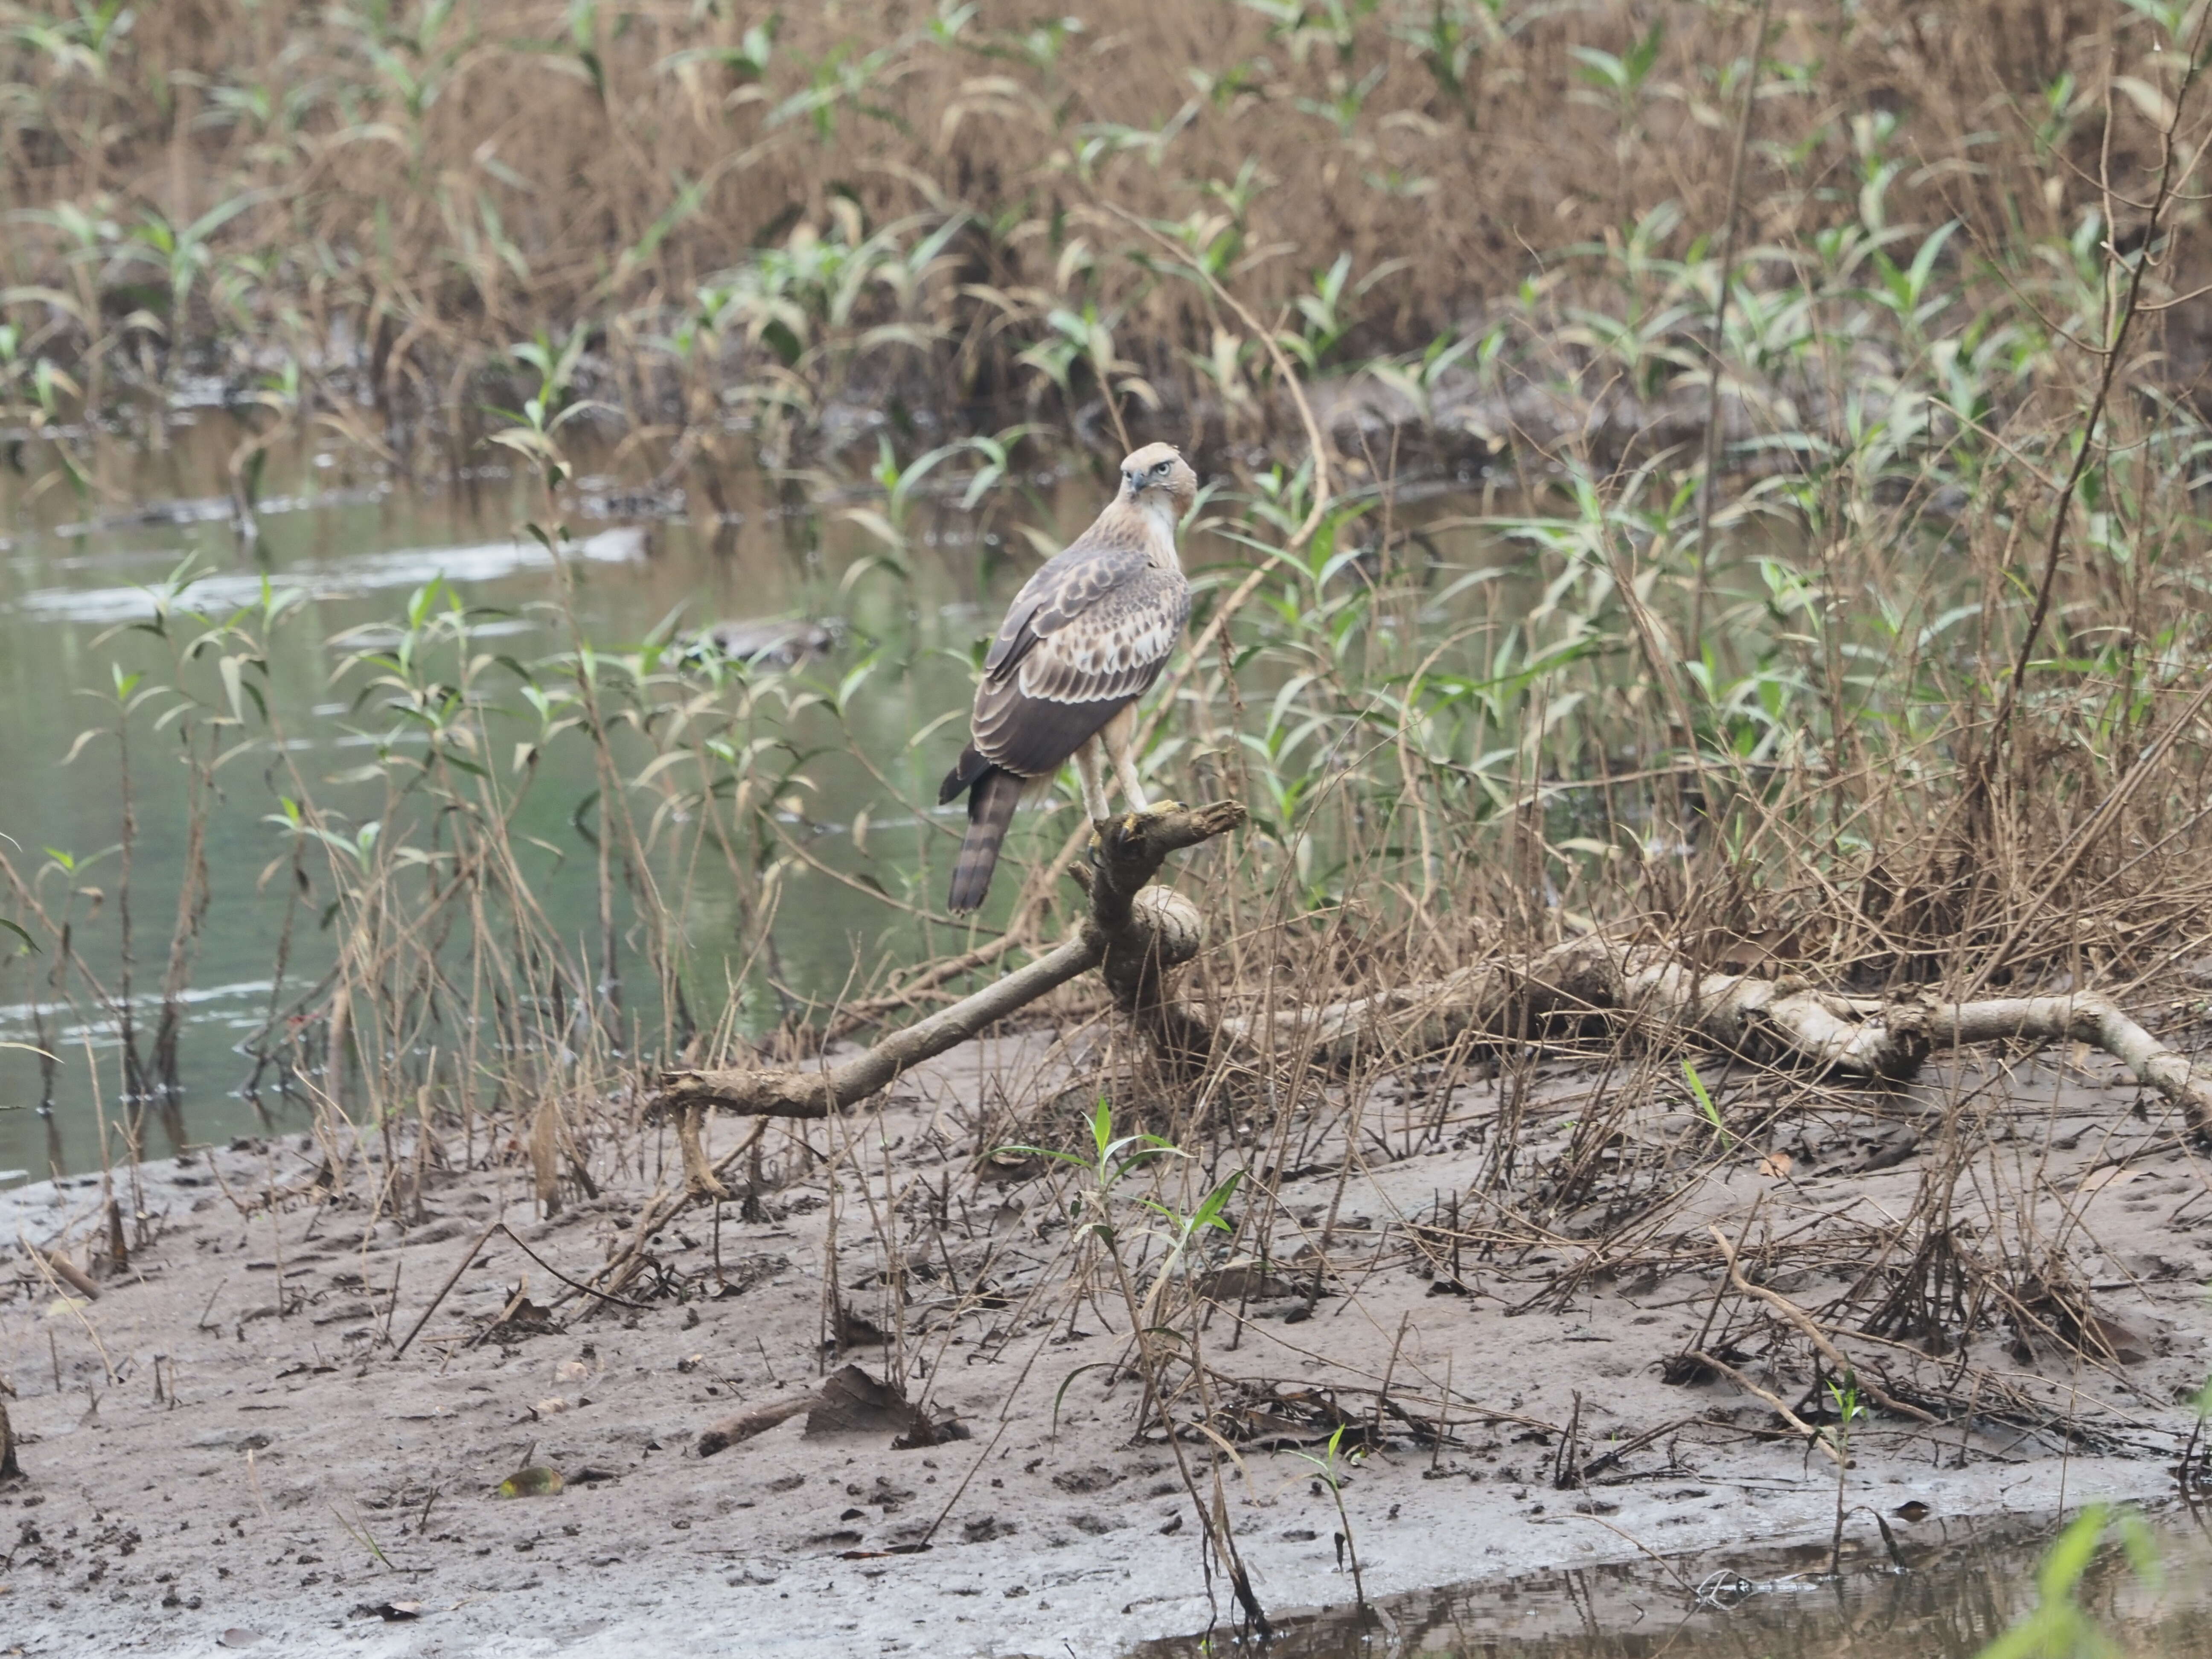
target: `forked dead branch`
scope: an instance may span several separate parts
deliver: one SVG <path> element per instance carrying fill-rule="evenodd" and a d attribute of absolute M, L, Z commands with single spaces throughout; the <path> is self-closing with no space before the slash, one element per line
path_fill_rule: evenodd
<path fill-rule="evenodd" d="M 663 1074 L 661 1105 L 676 1112 L 688 1183 L 694 1194 L 719 1200 L 728 1195 L 702 1151 L 701 1120 L 710 1107 L 762 1116 L 817 1118 L 844 1111 L 880 1091 L 908 1069 L 975 1037 L 985 1029 L 1091 969 L 1098 969 L 1119 1006 L 1164 1041 L 1182 1035 L 1182 1016 L 1164 994 L 1163 975 L 1195 956 L 1204 936 L 1202 917 L 1189 899 L 1150 884 L 1170 854 L 1225 835 L 1245 821 L 1245 809 L 1233 801 L 1192 808 L 1170 804 L 1102 822 L 1092 861 L 1077 871 L 1090 896 L 1090 912 L 1076 933 L 1055 949 L 958 1003 L 892 1034 L 849 1061 L 821 1070 L 732 1069 L 672 1071 Z"/>
<path fill-rule="evenodd" d="M 2084 1042 L 2106 1052 L 2180 1109 L 2200 1134 L 2212 1125 L 2212 1075 L 2158 1039 L 2110 999 L 2092 992 L 1946 1001 L 1927 993 L 1873 998 L 1826 991 L 1800 976 L 1702 972 L 1662 946 L 1630 944 L 1601 932 L 1533 954 L 1475 963 L 1443 979 L 1331 1005 L 1220 1021 L 1222 1036 L 1252 1050 L 1303 1044 L 1315 1059 L 1341 1065 L 1382 1048 L 1400 1054 L 1440 1050 L 1468 1036 L 1508 1037 L 1550 1020 L 1603 1014 L 1625 1023 L 1635 1035 L 1665 1042 L 1698 1041 L 1721 1049 L 1852 1077 L 1902 1080 L 1914 1077 L 1932 1052 L 2008 1041 Z"/>

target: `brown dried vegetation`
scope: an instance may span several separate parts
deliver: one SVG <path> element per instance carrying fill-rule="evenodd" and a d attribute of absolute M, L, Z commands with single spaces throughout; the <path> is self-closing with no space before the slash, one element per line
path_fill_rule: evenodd
<path fill-rule="evenodd" d="M 1543 1435 L 1560 1485 L 1626 1476 L 1565 1412 L 1538 1419 L 1395 1346 L 1321 1389 L 1241 1360 L 1248 1325 L 1419 1283 L 1499 1319 L 1574 1306 L 1693 1304 L 1703 1328 L 1655 1360 L 1673 1427 L 1836 1443 L 1826 1385 L 1850 1379 L 1900 1444 L 2177 1449 L 2173 1368 L 2112 1301 L 2174 1275 L 2088 1229 L 2090 1200 L 2144 1170 L 2191 1206 L 2212 875 L 2202 457 L 2189 288 L 2212 101 L 2196 81 L 2204 21 L 2111 6 L 1791 9 L 1755 52 L 1760 8 L 1091 4 L 1068 32 L 1002 11 L 828 5 L 782 21 L 711 4 L 149 9 L 99 70 L 26 34 L 1 131 L 10 191 L 44 216 L 10 249 L 15 362 L 73 362 L 76 385 L 10 380 L 58 455 L 99 386 L 243 370 L 249 341 L 285 341 L 298 376 L 283 406 L 398 448 L 427 415 L 467 438 L 485 377 L 537 381 L 538 410 L 492 434 L 545 471 L 549 524 L 569 499 L 558 414 L 586 396 L 620 411 L 619 465 L 720 510 L 717 456 L 813 457 L 804 482 L 868 495 L 890 555 L 957 514 L 1012 530 L 1026 514 L 979 439 L 965 502 L 918 489 L 909 429 L 840 420 L 892 392 L 950 426 L 1018 396 L 1091 436 L 1167 411 L 1212 447 L 1224 484 L 1189 530 L 1203 632 L 1165 686 L 1152 763 L 1185 796 L 1241 803 L 1249 830 L 1191 854 L 1181 878 L 1212 932 L 1177 989 L 1177 1043 L 1164 1054 L 1080 981 L 1038 1005 L 1050 1025 L 895 1158 L 848 1115 L 754 1126 L 716 1162 L 694 1117 L 677 1158 L 655 1153 L 657 1079 L 815 1062 L 823 1040 L 921 1016 L 1055 942 L 1088 826 L 1075 827 L 983 939 L 937 915 L 927 805 L 883 757 L 882 794 L 923 827 L 873 890 L 926 963 L 864 957 L 833 1008 L 787 999 L 775 958 L 781 883 L 811 852 L 764 757 L 794 730 L 867 751 L 854 698 L 710 651 L 564 652 L 532 667 L 532 742 L 591 747 L 598 937 L 550 927 L 512 834 L 532 758 L 489 772 L 501 670 L 434 604 L 340 665 L 430 735 L 386 769 L 380 837 L 364 842 L 265 732 L 291 820 L 290 874 L 335 916 L 335 962 L 271 1012 L 257 1054 L 319 1109 L 333 1167 L 362 1162 L 376 1209 L 404 1213 L 437 1162 L 526 1165 L 546 1215 L 620 1185 L 641 1199 L 568 1301 L 708 1294 L 709 1267 L 659 1243 L 701 1202 L 754 1227 L 778 1205 L 826 1203 L 824 1328 L 849 1333 L 858 1291 L 891 1369 L 963 1329 L 987 1349 L 1109 1303 L 1139 1433 L 1175 1446 L 1207 1535 L 1205 1449 L 1360 1431 L 1437 1449 L 1472 1423 Z M 147 206 L 173 224 L 236 202 L 164 313 L 143 289 Z M 190 757 L 246 711 L 183 651 L 169 668 Z M 1498 556 L 1477 568 L 1431 556 L 1449 519 L 1421 490 L 1455 467 Z M 997 1187 L 1050 1181 L 1033 1252 L 1010 1267 L 992 1241 Z M 2125 1049 L 2118 1017 L 2177 1051 L 2139 1098 L 2086 1045 Z M 19 925 L 64 951 L 68 917 L 0 850 Z M 1910 1037 L 1864 1066 L 1800 1039 L 1814 1018 Z M 1405 1168 L 1437 1170 L 1437 1190 L 1364 1229 L 1350 1212 Z M 734 895 L 735 948 L 686 931 L 705 871 Z M 221 622 L 218 650 L 248 665 L 280 614 Z M 1960 1005 L 2039 997 L 2042 1022 L 1974 1025 Z M 1610 974 L 1563 987 L 1541 965 L 1603 951 Z M 883 441 L 866 481 L 840 459 L 851 430 Z M 1929 1064 L 1929 1048 L 1971 1027 L 1982 1053 Z M 68 996 L 127 1018 L 88 969 Z M 1115 1125 L 1173 1143 L 1116 1159 Z"/>

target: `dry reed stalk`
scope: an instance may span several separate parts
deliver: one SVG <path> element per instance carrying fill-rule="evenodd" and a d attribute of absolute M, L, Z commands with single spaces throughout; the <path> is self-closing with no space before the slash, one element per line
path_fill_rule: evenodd
<path fill-rule="evenodd" d="M 46 27 L 5 39 L 7 78 L 21 90 L 0 130 L 0 173 L 18 204 L 119 200 L 157 211 L 173 232 L 228 210 L 202 237 L 223 250 L 316 249 L 326 282 L 295 314 L 311 329 L 348 319 L 379 398 L 469 420 L 456 388 L 518 340 L 605 319 L 610 350 L 657 335 L 685 297 L 802 228 L 821 240 L 850 211 L 870 226 L 974 213 L 922 270 L 903 270 L 894 346 L 942 384 L 1003 392 L 1054 301 L 1121 317 L 1115 349 L 1160 387 L 1194 379 L 1182 352 L 1208 353 L 1212 307 L 1195 288 L 1156 283 L 1125 247 L 1086 246 L 1068 259 L 1051 227 L 1102 196 L 1164 223 L 1192 213 L 1204 180 L 1225 185 L 1244 301 L 1262 317 L 1294 302 L 1307 276 L 1284 250 L 1347 249 L 1363 269 L 1401 261 L 1389 290 L 1395 343 L 1419 349 L 1474 295 L 1509 291 L 1529 265 L 1671 200 L 1701 227 L 1729 222 L 1740 197 L 1759 239 L 1808 234 L 1850 206 L 1755 152 L 1698 92 L 1703 68 L 1741 52 L 1735 21 L 1716 10 L 1670 10 L 1633 85 L 1595 94 L 1589 52 L 1634 60 L 1650 23 L 1625 3 L 1564 14 L 1536 5 L 1462 20 L 1480 40 L 1464 62 L 1423 36 L 1428 6 L 1392 3 L 1323 23 L 1216 7 L 1166 18 L 1144 0 L 1086 0 L 1079 32 L 1042 37 L 987 15 L 933 32 L 896 6 L 798 9 L 763 33 L 758 18 L 666 0 L 625 5 L 621 27 L 555 0 L 495 0 L 401 23 L 367 7 L 293 8 L 272 19 L 245 0 L 161 7 L 98 46 L 99 75 L 58 46 L 83 31 L 64 7 L 16 2 L 0 15 Z M 1881 102 L 1920 170 L 1892 185 L 1903 216 L 2057 229 L 2065 216 L 2044 190 L 2052 141 L 1992 144 L 1977 111 L 2023 106 L 2065 72 L 2087 82 L 2108 52 L 2140 47 L 2148 25 L 2072 0 L 2029 24 L 1982 6 L 1930 17 L 1888 3 L 1785 19 L 1772 49 L 1783 62 L 1818 64 L 1844 107 Z M 836 396 L 852 364 L 810 331 L 787 365 L 761 327 L 718 328 L 699 357 L 643 357 L 606 380 L 619 401 L 665 408 L 697 449 L 696 421 L 732 368 L 812 409 Z M 100 344 L 84 378 L 96 402 L 130 358 L 102 329 L 97 265 L 76 258 L 65 228 L 36 222 L 10 241 L 8 279 L 66 301 L 38 343 Z M 198 281 L 166 333 L 175 345 L 290 320 L 278 291 Z M 1852 135 L 1819 99 L 1761 100 L 1774 155 L 1806 154 L 1813 173 L 1856 167 Z M 2157 155 L 2157 124 L 2124 106 L 2108 146 L 2117 169 Z M 2055 165 L 2096 177 L 2099 142 L 2067 123 Z M 823 78 L 860 27 L 883 43 Z M 1010 204 L 1024 206 L 1011 235 L 986 230 Z M 1329 78 L 1359 67 L 1356 94 Z M 1190 95 L 1194 67 L 1215 91 Z"/>

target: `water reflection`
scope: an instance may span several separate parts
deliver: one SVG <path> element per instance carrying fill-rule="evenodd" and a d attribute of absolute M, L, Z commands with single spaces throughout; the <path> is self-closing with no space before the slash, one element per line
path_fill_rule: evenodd
<path fill-rule="evenodd" d="M 1415 1594 L 1379 1603 L 1373 1621 L 1363 1626 L 1347 1607 L 1282 1616 L 1276 1640 L 1248 1650 L 1276 1659 L 1484 1659 L 1504 1654 L 1544 1659 L 1839 1659 L 1845 1655 L 1899 1659 L 1973 1659 L 2037 1603 L 2037 1571 L 2059 1528 L 2056 1522 L 2003 1517 L 1898 1528 L 1904 1571 L 1881 1553 L 1845 1553 L 1843 1574 L 1832 1578 L 1826 1544 L 1758 1556 L 1741 1550 L 1620 1565 L 1533 1573 L 1505 1582 Z M 2212 1540 L 2177 1510 L 2159 1523 L 2162 1571 L 2138 1577 L 2118 1547 L 2109 1548 L 2084 1577 L 2078 1601 L 2121 1654 L 2160 1659 L 2212 1659 Z M 1198 1659 L 1248 1648 L 1215 1634 L 1144 1644 L 1130 1659 Z"/>
<path fill-rule="evenodd" d="M 370 593 L 380 589 L 412 588 L 441 577 L 452 583 L 489 583 L 553 568 L 554 556 L 534 540 L 512 536 L 500 543 L 414 549 L 344 557 L 326 565 L 297 562 L 273 571 L 211 572 L 193 575 L 175 595 L 175 603 L 212 615 L 259 604 L 264 585 L 325 601 Z M 35 618 L 102 623 L 152 617 L 158 605 L 150 580 L 125 586 L 46 587 L 32 590 L 9 602 L 5 608 Z M 590 562 L 635 564 L 645 557 L 647 538 L 643 529 L 626 526 L 599 532 L 573 543 L 573 556 Z M 94 568 L 88 560 L 77 568 Z"/>

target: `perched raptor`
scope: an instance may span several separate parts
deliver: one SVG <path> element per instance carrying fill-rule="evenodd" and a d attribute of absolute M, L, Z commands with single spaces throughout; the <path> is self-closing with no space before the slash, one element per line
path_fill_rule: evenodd
<path fill-rule="evenodd" d="M 950 908 L 965 913 L 982 904 L 1015 805 L 1026 787 L 1051 779 L 1071 757 L 1076 759 L 1086 810 L 1094 821 L 1109 816 L 1103 762 L 1109 758 L 1130 806 L 1146 805 L 1130 747 L 1135 701 L 1152 684 L 1174 648 L 1189 612 L 1189 589 L 1178 560 L 1175 531 L 1197 492 L 1196 475 L 1172 446 L 1153 443 L 1124 459 L 1118 495 L 1083 535 L 1035 573 L 1017 595 L 987 658 L 974 708 L 971 740 L 940 789 L 941 805 L 969 793 L 969 824 L 952 874 Z"/>

